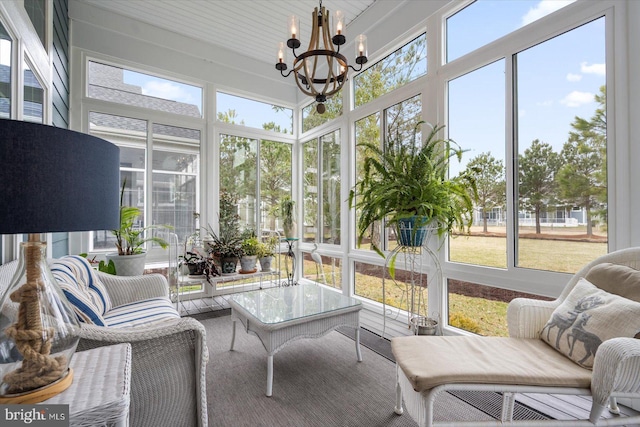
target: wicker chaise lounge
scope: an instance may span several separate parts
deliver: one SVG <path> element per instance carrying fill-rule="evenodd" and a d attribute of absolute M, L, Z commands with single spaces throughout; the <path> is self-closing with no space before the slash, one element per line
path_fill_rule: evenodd
<path fill-rule="evenodd" d="M 616 398 L 640 398 L 640 317 L 640 248 L 632 248 L 607 254 L 588 264 L 573 276 L 559 297 L 553 301 L 542 301 L 522 298 L 514 299 L 509 305 L 507 314 L 510 337 L 452 336 L 437 337 L 415 336 L 393 338 L 391 343 L 397 365 L 396 414 L 403 414 L 403 397 L 405 408 L 421 427 L 470 425 L 477 426 L 511 425 L 524 426 L 557 425 L 583 426 L 604 425 L 635 425 L 640 423 L 640 416 L 603 418 L 602 414 L 607 405 L 614 415 L 618 412 Z M 556 420 L 542 421 L 513 420 L 514 394 L 523 392 L 586 395 L 593 397 L 589 419 L 565 421 Z M 475 390 L 500 392 L 503 396 L 501 421 L 434 421 L 434 401 L 439 394 L 451 390 Z"/>

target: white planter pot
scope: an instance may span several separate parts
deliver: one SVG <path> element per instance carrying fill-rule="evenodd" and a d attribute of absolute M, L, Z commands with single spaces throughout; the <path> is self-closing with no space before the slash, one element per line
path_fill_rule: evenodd
<path fill-rule="evenodd" d="M 266 272 L 270 272 L 272 267 L 271 267 L 273 259 L 273 256 L 266 256 L 268 257 L 263 257 L 259 258 L 260 265 L 261 267 L 261 271 Z"/>
<path fill-rule="evenodd" d="M 116 275 L 121 276 L 133 276 L 142 275 L 144 272 L 146 257 L 146 253 L 144 253 L 133 255 L 119 255 L 116 253 L 110 253 L 106 255 L 107 262 L 111 259 L 114 263 L 116 271 Z"/>
<path fill-rule="evenodd" d="M 257 255 L 253 255 L 249 256 L 246 255 L 240 258 L 241 268 L 241 272 L 243 273 L 247 273 L 252 272 L 256 270 L 257 259 Z"/>

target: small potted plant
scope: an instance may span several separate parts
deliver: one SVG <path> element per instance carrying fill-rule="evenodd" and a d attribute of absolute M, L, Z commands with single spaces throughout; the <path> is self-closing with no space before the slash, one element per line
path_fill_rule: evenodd
<path fill-rule="evenodd" d="M 195 276 L 204 275 L 203 271 L 205 262 L 202 256 L 197 253 L 193 252 L 186 252 L 182 259 L 182 263 L 188 267 L 189 275 Z"/>
<path fill-rule="evenodd" d="M 144 249 L 145 243 L 150 242 L 155 243 L 164 249 L 168 248 L 168 243 L 163 239 L 152 234 L 152 229 L 163 228 L 173 228 L 168 225 L 154 225 L 141 228 L 136 227 L 136 221 L 141 214 L 141 210 L 136 206 L 124 206 L 124 195 L 126 184 L 126 177 L 123 181 L 120 197 L 120 225 L 118 229 L 110 230 L 116 238 L 115 246 L 119 252 L 106 254 L 107 261 L 113 261 L 117 275 L 128 276 L 143 274 L 146 257 L 146 253 Z"/>
<path fill-rule="evenodd" d="M 250 233 L 246 233 L 241 245 L 242 250 L 243 254 L 240 259 L 241 267 L 240 273 L 251 273 L 256 272 L 257 257 L 258 257 L 260 243 L 253 230 L 250 230 Z"/>
<path fill-rule="evenodd" d="M 280 242 L 276 236 L 270 236 L 259 242 L 258 255 L 258 259 L 260 263 L 261 271 L 266 272 L 271 271 L 271 267 L 275 253 L 276 246 Z"/>

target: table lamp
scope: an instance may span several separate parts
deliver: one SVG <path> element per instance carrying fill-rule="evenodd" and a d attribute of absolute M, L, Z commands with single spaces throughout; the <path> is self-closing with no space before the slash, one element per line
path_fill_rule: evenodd
<path fill-rule="evenodd" d="M 117 229 L 119 218 L 119 148 L 107 141 L 85 134 L 45 125 L 4 119 L 0 119 L 0 234 L 28 234 L 28 240 L 21 243 L 17 270 L 6 289 L 0 296 L 0 404 L 35 403 L 45 400 L 66 389 L 74 379 L 69 364 L 79 340 L 79 324 L 74 311 L 50 272 L 46 257 L 46 243 L 41 240 L 40 233 Z"/>

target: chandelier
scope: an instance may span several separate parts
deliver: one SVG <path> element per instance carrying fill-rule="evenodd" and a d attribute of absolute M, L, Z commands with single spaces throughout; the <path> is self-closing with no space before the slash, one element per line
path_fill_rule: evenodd
<path fill-rule="evenodd" d="M 341 89 L 347 78 L 348 67 L 357 72 L 362 69 L 362 65 L 367 62 L 367 43 L 366 36 L 360 35 L 355 39 L 356 57 L 355 62 L 361 66 L 357 69 L 348 64 L 347 58 L 340 51 L 340 46 L 347 42 L 344 33 L 344 15 L 340 10 L 334 13 L 332 22 L 334 35 L 330 36 L 329 21 L 329 12 L 322 4 L 322 0 L 319 1 L 319 8 L 314 8 L 312 16 L 312 27 L 311 38 L 307 51 L 296 55 L 296 50 L 301 44 L 298 38 L 299 32 L 299 20 L 295 15 L 289 16 L 287 32 L 290 36 L 286 43 L 287 47 L 291 49 L 295 58 L 292 69 L 287 73 L 286 52 L 284 41 L 279 43 L 277 57 L 276 69 L 280 71 L 283 77 L 287 77 L 293 72 L 297 85 L 304 94 L 314 97 L 318 104 L 316 108 L 319 114 L 323 114 L 325 110 L 324 102 Z"/>

